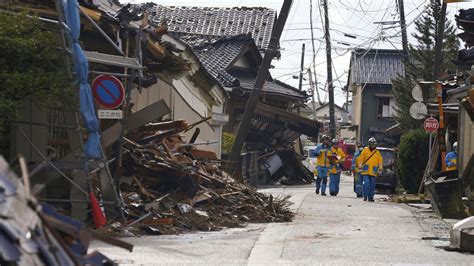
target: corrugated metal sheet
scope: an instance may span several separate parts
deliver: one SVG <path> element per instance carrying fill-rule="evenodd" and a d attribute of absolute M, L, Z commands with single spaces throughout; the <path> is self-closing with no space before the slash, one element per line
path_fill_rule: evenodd
<path fill-rule="evenodd" d="M 402 62 L 403 56 L 402 51 L 400 50 L 370 49 L 372 50 L 357 50 L 353 52 L 352 51 L 351 62 L 350 84 L 362 84 L 366 83 L 373 84 L 391 84 L 391 79 L 395 78 L 398 74 L 403 75 L 404 73 L 404 66 Z"/>

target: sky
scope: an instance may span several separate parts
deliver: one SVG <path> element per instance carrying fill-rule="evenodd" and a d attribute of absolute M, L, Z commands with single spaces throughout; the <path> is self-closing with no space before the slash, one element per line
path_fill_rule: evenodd
<path fill-rule="evenodd" d="M 328 0 L 333 69 L 333 78 L 335 101 L 340 107 L 346 100 L 346 95 L 341 88 L 346 85 L 351 51 L 356 48 L 402 49 L 400 28 L 398 24 L 385 26 L 374 22 L 399 20 L 398 8 L 395 0 Z M 323 13 L 322 0 L 294 0 L 284 30 L 280 39 L 281 49 L 281 56 L 279 60 L 274 59 L 272 65 L 276 67 L 271 70 L 272 77 L 298 88 L 298 77 L 300 70 L 302 44 L 305 43 L 304 71 L 306 80 L 302 82 L 304 91 L 309 89 L 309 81 L 306 69 L 316 67 L 317 81 L 321 100 L 327 102 L 328 98 L 325 88 L 327 76 L 326 55 L 323 26 L 324 21 L 320 18 Z M 122 0 L 122 2 L 138 3 L 153 2 L 161 5 L 231 7 L 239 6 L 258 7 L 267 7 L 279 11 L 284 0 L 159 0 Z M 409 43 L 415 43 L 411 35 L 414 30 L 414 22 L 424 11 L 429 1 L 425 0 L 404 0 L 404 5 Z M 449 3 L 447 17 L 454 22 L 454 15 L 461 9 L 474 8 L 474 3 Z M 315 59 L 313 61 L 313 48 L 311 40 L 310 19 L 310 10 L 312 10 Z M 345 37 L 349 33 L 357 38 Z M 312 9 L 309 7 L 312 1 Z"/>

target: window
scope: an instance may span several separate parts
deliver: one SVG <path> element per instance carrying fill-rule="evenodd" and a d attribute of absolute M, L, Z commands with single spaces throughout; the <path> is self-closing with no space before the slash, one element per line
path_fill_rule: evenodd
<path fill-rule="evenodd" d="M 378 117 L 393 117 L 395 112 L 394 107 L 394 99 L 391 97 L 378 97 L 378 109 L 377 113 Z"/>

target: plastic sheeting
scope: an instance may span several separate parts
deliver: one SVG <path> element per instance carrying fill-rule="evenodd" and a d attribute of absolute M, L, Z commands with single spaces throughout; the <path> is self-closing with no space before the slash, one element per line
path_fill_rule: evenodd
<path fill-rule="evenodd" d="M 90 85 L 88 82 L 88 73 L 89 67 L 88 62 L 79 44 L 80 28 L 80 20 L 77 0 L 62 0 L 67 24 L 69 28 L 69 32 L 72 42 L 72 48 L 74 68 L 79 85 L 80 112 L 89 134 L 88 138 L 84 146 L 84 152 L 86 157 L 90 159 L 101 158 L 101 153 L 99 127 L 99 123 L 95 113 L 94 105 Z"/>

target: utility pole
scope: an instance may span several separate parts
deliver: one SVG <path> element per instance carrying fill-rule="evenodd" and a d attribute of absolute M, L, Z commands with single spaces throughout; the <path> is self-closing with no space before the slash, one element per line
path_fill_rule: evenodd
<path fill-rule="evenodd" d="M 404 6 L 404 0 L 398 0 L 400 16 L 400 21 L 402 37 L 402 44 L 403 48 L 404 60 L 407 61 L 409 60 L 408 47 L 407 33 L 405 17 Z"/>
<path fill-rule="evenodd" d="M 447 5 L 446 1 L 443 1 L 442 6 L 441 15 L 437 25 L 438 29 L 435 46 L 435 61 L 433 75 L 433 80 L 437 80 L 442 60 L 442 55 L 441 53 L 443 40 L 444 36 L 444 32 L 446 15 Z"/>
<path fill-rule="evenodd" d="M 435 63 L 433 71 L 433 79 L 435 82 L 435 87 L 437 95 L 439 112 L 440 123 L 438 131 L 438 139 L 439 149 L 441 154 L 441 158 L 442 170 L 445 171 L 445 159 L 446 147 L 444 142 L 445 132 L 443 108 L 442 95 L 442 85 L 437 81 L 439 74 L 439 70 L 441 66 L 442 60 L 442 53 L 441 53 L 444 35 L 445 21 L 446 15 L 447 5 L 446 1 L 443 1 L 440 19 L 437 24 L 438 30 L 436 38 L 435 51 Z"/>
<path fill-rule="evenodd" d="M 323 1 L 325 20 L 325 34 L 326 48 L 327 70 L 327 81 L 328 85 L 329 103 L 329 115 L 330 123 L 329 125 L 331 137 L 334 138 L 336 137 L 335 112 L 334 101 L 334 90 L 332 76 L 332 69 L 331 48 L 330 35 L 329 30 L 329 26 L 328 7 L 327 0 Z"/>
<path fill-rule="evenodd" d="M 236 137 L 229 156 L 229 160 L 235 162 L 239 162 L 242 148 L 248 134 L 250 128 L 250 124 L 259 100 L 262 88 L 264 84 L 268 79 L 269 75 L 269 70 L 270 64 L 279 47 L 279 40 L 286 22 L 292 4 L 292 0 L 285 0 L 283 4 L 271 37 L 269 44 L 259 68 L 253 90 L 250 95 L 242 118 L 237 130 Z"/>
<path fill-rule="evenodd" d="M 302 91 L 303 75 L 304 63 L 305 47 L 305 43 L 302 43 L 302 47 L 301 62 L 300 66 L 299 85 L 299 90 Z M 299 137 L 298 140 L 298 145 L 300 150 L 300 154 L 303 154 L 303 145 L 301 139 L 301 137 Z M 300 114 L 300 107 L 297 108 L 297 113 Z"/>
<path fill-rule="evenodd" d="M 305 47 L 305 43 L 303 43 L 302 46 L 301 62 L 300 67 L 299 84 L 299 87 L 298 87 L 301 92 L 302 88 L 303 76 L 304 63 Z"/>
<path fill-rule="evenodd" d="M 315 88 L 312 77 L 311 68 L 309 68 L 308 71 L 310 86 L 312 90 L 312 107 L 314 118 L 313 120 L 315 121 L 317 120 L 316 109 L 315 99 L 314 95 L 316 92 L 317 88 Z"/>

